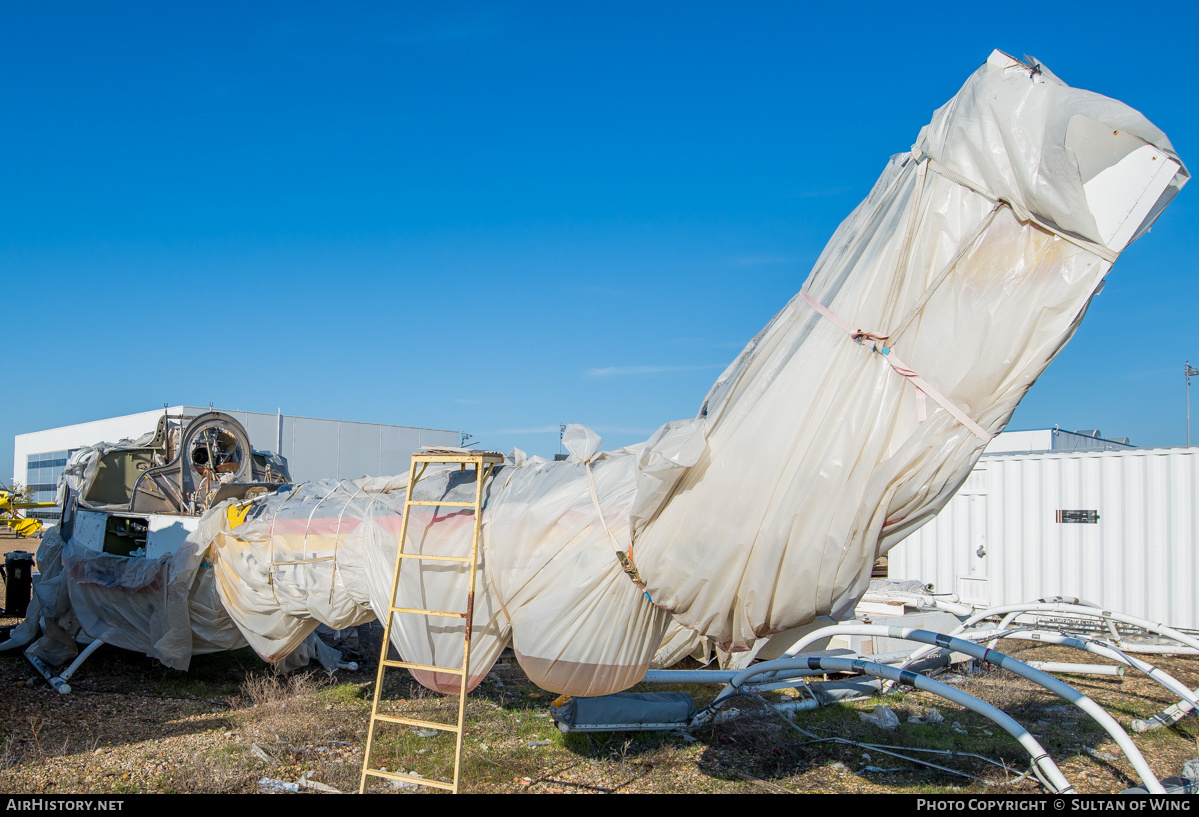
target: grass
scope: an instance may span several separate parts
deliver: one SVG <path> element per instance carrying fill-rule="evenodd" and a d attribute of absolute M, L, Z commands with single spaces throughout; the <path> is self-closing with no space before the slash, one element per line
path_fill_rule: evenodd
<path fill-rule="evenodd" d="M 754 696 L 739 697 L 730 704 L 742 712 L 736 720 L 714 722 L 688 736 L 672 733 L 560 733 L 548 716 L 552 695 L 534 687 L 514 663 L 501 663 L 468 698 L 461 778 L 467 792 L 680 792 L 699 793 L 808 791 L 933 793 L 938 791 L 995 792 L 976 781 L 890 756 L 866 744 L 880 744 L 984 779 L 1011 779 L 1028 767 L 1028 753 L 998 726 L 943 699 L 915 691 L 797 714 L 792 725 Z M 30 672 L 18 656 L 0 656 L 0 684 L 11 691 L 10 731 L 0 750 L 0 787 L 7 791 L 256 792 L 262 777 L 294 782 L 303 776 L 343 791 L 357 791 L 374 681 L 370 670 L 335 677 L 318 670 L 278 676 L 249 653 L 197 657 L 194 677 L 162 669 L 157 663 L 123 651 L 101 649 L 71 682 L 77 691 L 63 698 L 44 687 L 22 685 Z M 998 669 L 969 675 L 949 673 L 940 678 L 1001 708 L 1034 733 L 1081 792 L 1112 792 L 1137 784 L 1130 766 L 1105 732 L 1076 708 Z M 379 731 L 372 765 L 439 778 L 453 775 L 453 735 L 424 735 L 410 726 L 386 726 Z M 1122 723 L 1160 711 L 1173 700 L 1159 686 L 1131 676 L 1124 678 L 1071 678 L 1067 681 L 1098 701 Z M 456 718 L 456 699 L 430 693 L 401 671 L 387 673 L 387 710 L 412 718 L 450 722 Z M 1195 757 L 1199 720 L 1192 717 L 1171 728 L 1133 737 L 1160 776 L 1179 774 L 1183 760 Z M 890 706 L 902 723 L 889 732 L 860 719 L 878 705 Z M 1199 686 L 1198 659 L 1169 659 L 1169 671 L 1191 686 Z M 684 686 L 702 707 L 718 692 L 719 686 Z M 945 718 L 941 724 L 908 724 L 909 718 L 934 708 Z M 919 749 L 973 753 L 1009 767 L 1011 771 L 971 756 L 916 753 Z M 99 731 L 83 736 L 74 724 L 89 712 Z M 1002 792 L 1037 793 L 1039 785 L 1025 779 Z M 172 748 L 172 734 L 188 740 L 185 755 Z M 388 783 L 371 780 L 379 791 L 398 791 Z"/>
<path fill-rule="evenodd" d="M 247 647 L 238 650 L 193 656 L 187 671 L 172 670 L 153 662 L 153 670 L 157 672 L 155 686 L 158 693 L 168 697 L 210 697 L 216 695 L 228 695 L 238 693 L 240 686 L 239 679 L 247 673 L 258 672 L 270 672 L 270 667 L 251 648 Z"/>
<path fill-rule="evenodd" d="M 352 683 L 340 683 L 334 682 L 317 693 L 323 701 L 333 704 L 352 705 L 356 703 L 362 703 L 369 706 L 371 697 L 371 688 L 368 684 Z"/>

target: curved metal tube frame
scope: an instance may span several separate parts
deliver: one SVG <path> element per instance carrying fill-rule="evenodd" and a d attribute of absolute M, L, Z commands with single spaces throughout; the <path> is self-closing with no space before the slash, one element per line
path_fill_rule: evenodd
<path fill-rule="evenodd" d="M 1048 674 L 1032 668 L 1022 662 L 1007 655 L 960 638 L 913 628 L 889 627 L 877 625 L 834 625 L 808 634 L 788 650 L 789 655 L 796 654 L 818 639 L 837 634 L 878 635 L 923 643 L 960 652 L 1008 670 L 1041 686 L 1075 705 L 1089 715 L 1107 731 L 1122 749 L 1144 784 L 1153 793 L 1164 793 L 1164 789 L 1135 744 L 1115 719 L 1088 697 Z M 739 675 L 730 686 L 738 685 Z"/>
<path fill-rule="evenodd" d="M 731 689 L 741 686 L 754 676 L 762 673 L 800 669 L 856 673 L 877 677 L 908 685 L 939 696 L 979 713 L 1012 735 L 1029 754 L 1033 765 L 1048 788 L 1058 793 L 1075 793 L 1074 789 L 1039 742 L 1015 720 L 994 706 L 950 686 L 913 672 L 860 659 L 836 658 L 812 656 L 804 658 L 780 659 L 759 664 L 741 672 L 718 698 L 717 703 Z"/>
<path fill-rule="evenodd" d="M 1087 602 L 1075 599 L 1076 604 L 1057 603 L 1047 600 L 1040 603 L 1001 606 L 982 611 L 966 619 L 955 631 L 956 635 L 987 617 L 1004 614 L 1006 621 L 1023 612 L 1054 612 L 1101 619 L 1108 623 L 1109 629 L 1115 631 L 1111 621 L 1119 621 L 1172 639 L 1190 650 L 1199 651 L 1199 639 L 1163 624 L 1118 612 L 1103 610 Z M 1134 731 L 1140 732 L 1173 724 L 1197 707 L 1184 699 L 1150 718 L 1133 722 Z M 924 649 L 915 651 L 905 666 L 929 654 L 931 650 Z M 1199 690 L 1191 690 L 1193 696 L 1199 696 Z M 1166 651 L 1160 648 L 1152 651 Z"/>
<path fill-rule="evenodd" d="M 1068 636 L 1058 632 L 1033 630 L 1029 631 L 1017 630 L 1000 635 L 1000 638 L 1009 638 L 1065 646 L 1103 657 L 1132 668 L 1144 674 L 1169 691 L 1180 696 L 1183 701 L 1194 707 L 1199 707 L 1199 696 L 1180 681 L 1162 669 L 1102 642 L 1080 636 Z"/>

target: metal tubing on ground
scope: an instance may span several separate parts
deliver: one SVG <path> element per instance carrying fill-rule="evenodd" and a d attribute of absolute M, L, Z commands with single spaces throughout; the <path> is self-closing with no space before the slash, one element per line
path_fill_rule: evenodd
<path fill-rule="evenodd" d="M 954 634 L 956 635 L 985 618 L 1012 613 L 1048 612 L 1069 613 L 1078 616 L 1117 621 L 1168 637 L 1188 647 L 1199 650 L 1199 640 L 1185 633 L 1158 622 L 1154 622 L 1124 613 L 1081 605 L 1056 603 L 1008 605 L 988 609 L 971 616 L 958 627 Z"/>
<path fill-rule="evenodd" d="M 1199 650 L 1199 640 L 1183 632 L 1163 624 L 1122 613 L 1094 608 L 1087 604 L 1032 603 L 1034 604 L 1007 605 L 984 610 L 968 618 L 955 631 L 955 635 L 989 616 L 1026 612 L 1053 612 L 1100 619 L 1110 624 L 1112 620 L 1128 624 L 1172 639 L 1190 649 Z M 1147 729 L 1173 724 L 1195 708 L 1185 700 L 1172 705 L 1153 717 L 1140 722 Z M 925 651 L 917 650 L 910 661 L 918 660 Z M 1136 650 L 1140 652 L 1156 652 L 1159 650 Z M 1192 690 L 1193 695 L 1199 696 L 1199 689 Z"/>
<path fill-rule="evenodd" d="M 54 675 L 53 670 L 49 667 L 40 659 L 27 651 L 23 654 L 52 687 L 60 694 L 69 694 L 71 691 L 71 686 Z"/>
<path fill-rule="evenodd" d="M 980 611 L 969 617 L 950 634 L 956 637 L 978 637 L 965 635 L 965 631 L 987 618 L 1003 615 L 1005 622 L 1012 620 L 1021 613 L 1042 612 L 1066 613 L 1081 617 L 1105 620 L 1115 619 L 1170 638 L 1191 649 L 1199 650 L 1199 640 L 1168 626 L 1118 612 L 1103 610 L 1087 601 L 1079 604 L 1044 602 L 1033 602 L 1021 604 L 997 606 Z M 935 647 L 925 647 L 915 651 L 908 663 L 916 661 L 936 651 Z M 1004 629 L 1001 621 L 999 630 Z"/>
<path fill-rule="evenodd" d="M 809 643 L 837 632 L 852 635 L 878 635 L 928 644 L 940 648 L 954 650 L 1003 668 L 1042 686 L 1083 710 L 1104 728 L 1118 744 L 1147 788 L 1153 793 L 1164 794 L 1164 789 L 1135 744 L 1114 718 L 1088 697 L 1061 681 L 1005 654 L 960 638 L 913 628 L 889 627 L 878 625 L 835 625 L 808 634 L 791 648 L 798 653 Z M 744 680 L 739 677 L 730 686 L 737 685 Z"/>
<path fill-rule="evenodd" d="M 916 673 L 859 659 L 810 657 L 802 658 L 781 659 L 756 665 L 742 672 L 736 682 L 739 686 L 759 671 L 785 670 L 791 667 L 819 669 L 832 672 L 852 672 L 883 678 L 911 686 L 947 699 L 986 717 L 1013 736 L 1029 754 L 1035 767 L 1045 775 L 1047 784 L 1057 793 L 1075 793 L 1074 789 L 1039 742 L 1015 720 L 994 706 L 950 686 Z"/>
<path fill-rule="evenodd" d="M 1123 677 L 1125 667 L 1109 665 L 1060 662 L 1027 661 L 1028 666 L 1046 673 L 1109 676 L 1116 676 Z"/>
<path fill-rule="evenodd" d="M 1161 669 L 1104 643 L 1077 636 L 1069 636 L 1051 631 L 1015 632 L 1008 636 L 1017 640 L 1026 640 L 1065 646 L 1078 649 L 1116 661 L 1137 670 L 1193 706 L 1199 706 L 1199 696 L 1178 679 Z"/>
<path fill-rule="evenodd" d="M 62 681 L 68 681 L 90 655 L 91 655 L 104 643 L 98 639 L 93 639 L 80 653 L 68 667 L 68 668 L 58 676 Z"/>
<path fill-rule="evenodd" d="M 663 669 L 661 670 L 649 670 L 642 679 L 642 683 L 669 684 L 727 684 L 742 670 L 685 670 Z M 913 650 L 906 650 L 868 656 L 876 663 L 885 664 L 899 663 L 907 660 Z M 819 677 L 826 673 L 817 670 L 799 669 L 769 679 L 770 683 L 792 678 Z M 851 651 L 846 651 L 846 655 L 829 657 L 859 657 Z"/>
<path fill-rule="evenodd" d="M 1179 645 L 1175 646 L 1141 644 L 1125 642 L 1120 646 L 1122 650 L 1129 654 L 1180 656 L 1194 656 L 1199 655 L 1199 650 Z"/>

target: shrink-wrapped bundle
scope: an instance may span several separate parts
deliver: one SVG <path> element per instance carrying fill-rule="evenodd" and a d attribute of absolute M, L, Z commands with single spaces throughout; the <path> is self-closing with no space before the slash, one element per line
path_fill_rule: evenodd
<path fill-rule="evenodd" d="M 244 524 L 233 526 L 224 505 L 212 510 L 201 529 L 192 539 L 193 546 L 208 552 L 222 603 L 257 652 L 271 662 L 290 654 L 321 623 L 338 630 L 386 616 L 407 488 L 407 475 L 392 478 L 321 481 L 278 492 L 256 503 Z M 450 611 L 466 609 L 468 578 L 462 565 L 410 560 L 402 571 L 396 606 Z M 461 667 L 462 629 L 459 622 L 398 613 L 392 632 L 396 647 L 407 661 L 434 666 Z M 464 509 L 417 506 L 410 521 L 408 553 L 461 556 L 469 550 L 472 518 Z M 470 674 L 472 688 L 485 675 L 510 639 L 507 624 L 481 579 L 474 607 L 472 653 L 479 672 Z M 419 482 L 415 498 L 473 502 L 473 473 L 441 468 Z M 425 685 L 443 691 L 457 688 L 456 676 L 417 671 L 416 678 Z"/>
<path fill-rule="evenodd" d="M 809 622 L 819 615 L 846 617 L 866 589 L 873 561 L 939 510 L 964 481 L 990 437 L 1003 429 L 1022 396 L 1070 338 L 1120 250 L 1149 227 L 1188 177 L 1164 135 L 1138 113 L 1115 100 L 1066 86 L 1044 68 L 995 52 L 921 132 L 912 152 L 893 157 L 869 195 L 836 231 L 798 294 L 758 335 L 718 380 L 703 405 L 707 445 L 650 522 L 637 529 L 632 556 L 652 598 L 680 622 L 728 649 L 747 649 L 757 638 Z"/>
<path fill-rule="evenodd" d="M 893 157 L 869 195 L 838 228 L 799 292 L 717 380 L 695 418 L 666 424 L 647 443 L 602 453 L 598 436 L 581 426 L 567 427 L 568 462 L 551 462 L 514 453 L 485 489 L 483 561 L 476 592 L 471 686 L 482 678 L 509 640 L 529 677 L 546 689 L 580 696 L 616 692 L 638 681 L 665 640 L 661 659 L 683 655 L 700 643 L 742 651 L 764 636 L 827 616 L 846 617 L 865 591 L 873 561 L 939 510 L 968 475 L 987 441 L 1005 427 L 1019 400 L 1070 338 L 1121 249 L 1147 230 L 1188 177 L 1167 139 L 1140 114 L 1114 100 L 1066 86 L 1044 68 L 996 52 L 921 132 L 912 151 Z M 194 542 L 210 551 L 221 598 L 250 643 L 268 657 L 287 653 L 320 621 L 339 628 L 386 612 L 407 478 L 315 484 L 265 501 L 247 524 Z M 462 640 L 456 627 L 402 615 L 393 630 L 396 647 L 408 661 L 458 667 Z M 466 596 L 465 569 L 424 563 L 402 574 L 399 606 L 459 610 Z M 455 555 L 470 546 L 470 512 L 446 508 L 413 514 L 408 550 Z M 442 471 L 419 485 L 420 498 L 473 499 L 472 476 Z M 420 682 L 447 691 L 458 682 L 422 672 Z"/>

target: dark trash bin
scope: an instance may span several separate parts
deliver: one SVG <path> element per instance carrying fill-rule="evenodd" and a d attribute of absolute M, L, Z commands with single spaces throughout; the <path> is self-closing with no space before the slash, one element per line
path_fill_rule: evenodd
<path fill-rule="evenodd" d="M 3 569 L 5 588 L 4 613 L 9 616 L 25 616 L 31 598 L 32 576 L 34 561 L 33 554 L 25 551 L 14 551 L 6 554 Z"/>

